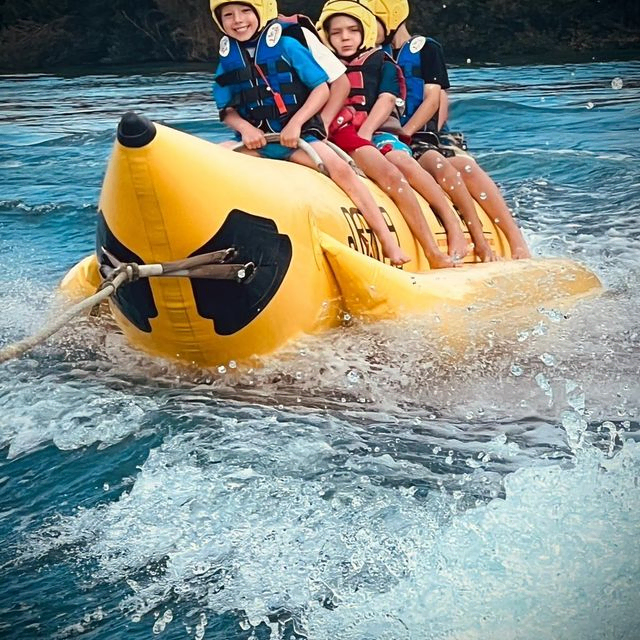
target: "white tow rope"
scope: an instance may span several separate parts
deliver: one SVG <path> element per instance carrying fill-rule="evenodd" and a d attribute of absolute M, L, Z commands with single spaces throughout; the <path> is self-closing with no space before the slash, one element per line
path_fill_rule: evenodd
<path fill-rule="evenodd" d="M 52 323 L 36 334 L 4 348 L 0 352 L 0 364 L 19 357 L 43 342 L 62 328 L 75 317 L 84 312 L 92 309 L 117 292 L 122 285 L 133 282 L 141 278 L 158 277 L 189 277 L 220 280 L 234 280 L 239 283 L 246 284 L 253 278 L 256 268 L 253 262 L 242 264 L 232 264 L 225 262 L 236 254 L 235 249 L 228 249 L 196 256 L 175 262 L 140 265 L 136 263 L 122 263 L 103 248 L 102 250 L 114 266 L 105 268 L 107 276 L 97 292 L 66 310 Z"/>

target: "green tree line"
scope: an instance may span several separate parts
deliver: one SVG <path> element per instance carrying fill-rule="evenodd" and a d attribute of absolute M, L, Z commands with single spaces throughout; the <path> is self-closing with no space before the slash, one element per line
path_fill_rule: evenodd
<path fill-rule="evenodd" d="M 207 0 L 55 0 L 3 0 L 0 10 L 0 71 L 4 73 L 49 70 L 64 67 L 89 66 L 94 69 L 100 65 L 215 61 L 219 36 L 211 19 Z M 433 36 L 443 43 L 449 60 L 499 61 L 509 56 L 559 57 L 590 52 L 640 52 L 640 10 L 637 0 L 467 0 L 413 0 L 409 24 L 414 31 Z M 278 4 L 283 13 L 303 12 L 316 19 L 323 1 L 283 1 Z"/>

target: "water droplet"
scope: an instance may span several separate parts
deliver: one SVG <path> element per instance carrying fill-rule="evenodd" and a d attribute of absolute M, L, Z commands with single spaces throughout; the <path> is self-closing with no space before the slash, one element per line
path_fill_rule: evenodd
<path fill-rule="evenodd" d="M 436 445 L 434 446 L 433 446 L 432 450 L 434 454 L 438 454 L 441 450 L 441 447 Z"/>
<path fill-rule="evenodd" d="M 469 58 L 467 58 L 466 61 L 467 64 L 470 64 L 471 63 L 471 59 Z"/>
<path fill-rule="evenodd" d="M 538 312 L 545 315 L 550 318 L 554 322 L 559 322 L 568 317 L 560 311 L 553 309 L 547 309 L 543 307 L 538 308 Z"/>
<path fill-rule="evenodd" d="M 157 635 L 161 633 L 165 630 L 166 624 L 162 618 L 159 618 L 154 624 L 152 630 L 153 633 Z"/>
<path fill-rule="evenodd" d="M 535 380 L 538 385 L 542 391 L 544 391 L 545 395 L 551 397 L 552 393 L 551 386 L 549 381 L 544 374 L 540 373 L 535 376 Z"/>
<path fill-rule="evenodd" d="M 556 360 L 554 356 L 551 354 L 545 352 L 545 353 L 541 354 L 540 356 L 540 360 L 547 366 L 553 366 L 556 364 Z"/>
<path fill-rule="evenodd" d="M 487 194 L 485 192 L 481 192 L 480 195 L 480 199 L 482 200 L 486 200 L 487 198 Z"/>
<path fill-rule="evenodd" d="M 206 573 L 209 569 L 209 565 L 205 562 L 197 562 L 199 563 L 195 563 L 192 570 L 194 575 L 202 575 Z"/>
<path fill-rule="evenodd" d="M 346 372 L 346 377 L 349 383 L 353 384 L 357 384 L 361 381 L 362 377 L 359 371 L 353 368 L 351 368 Z"/>
<path fill-rule="evenodd" d="M 510 368 L 510 371 L 513 376 L 518 377 L 524 374 L 524 369 L 519 365 L 515 363 L 513 363 Z"/>
<path fill-rule="evenodd" d="M 223 374 L 227 373 L 225 372 L 227 371 L 225 366 L 224 365 L 220 365 L 217 369 L 218 373 Z"/>
<path fill-rule="evenodd" d="M 572 411 L 567 411 L 562 414 L 562 425 L 568 437 L 570 445 L 574 445 L 579 444 L 582 437 L 587 427 L 587 422 L 578 414 Z"/>
<path fill-rule="evenodd" d="M 237 368 L 237 364 L 236 361 L 232 360 L 230 360 L 228 364 L 229 369 L 235 369 Z"/>
<path fill-rule="evenodd" d="M 565 390 L 568 404 L 577 412 L 580 414 L 584 413 L 586 403 L 585 400 L 585 395 L 582 388 L 575 382 L 571 380 L 565 380 Z"/>
<path fill-rule="evenodd" d="M 624 84 L 622 78 L 618 77 L 615 77 L 611 82 L 611 87 L 615 90 L 621 90 Z"/>
<path fill-rule="evenodd" d="M 590 101 L 586 103 L 586 108 L 590 110 L 591 109 L 593 109 L 594 105 L 594 103 Z"/>
<path fill-rule="evenodd" d="M 548 331 L 548 327 L 547 326 L 544 322 L 541 322 L 536 325 L 532 331 L 532 335 L 539 336 L 545 335 Z"/>
<path fill-rule="evenodd" d="M 470 165 L 465 165 L 464 170 L 467 173 L 471 173 L 472 171 L 472 166 Z"/>
<path fill-rule="evenodd" d="M 104 491 L 108 491 L 110 488 L 110 484 L 105 482 L 103 485 L 103 489 Z"/>
<path fill-rule="evenodd" d="M 436 165 L 437 170 L 438 169 L 442 169 L 444 165 L 442 163 L 438 162 Z"/>

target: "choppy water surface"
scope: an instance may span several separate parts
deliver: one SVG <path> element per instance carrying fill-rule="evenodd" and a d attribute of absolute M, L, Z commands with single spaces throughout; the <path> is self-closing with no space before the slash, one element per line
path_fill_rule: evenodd
<path fill-rule="evenodd" d="M 599 640 L 640 639 L 640 450 L 639 446 L 640 264 L 640 62 L 453 69 L 453 126 L 464 130 L 478 159 L 501 186 L 537 256 L 569 256 L 592 267 L 606 286 L 605 294 L 564 313 L 556 309 L 531 309 L 526 325 L 481 328 L 463 358 L 455 358 L 430 334 L 429 322 L 347 326 L 328 336 L 306 338 L 256 369 L 187 370 L 133 351 L 107 321 L 82 320 L 25 358 L 0 366 L 0 630 L 2 638 L 134 638 L 374 640 Z M 128 108 L 213 141 L 226 137 L 210 100 L 208 74 L 181 71 L 157 75 L 0 77 L 0 347 L 34 332 L 55 313 L 55 287 L 68 268 L 93 249 L 97 199 L 117 120 Z"/>

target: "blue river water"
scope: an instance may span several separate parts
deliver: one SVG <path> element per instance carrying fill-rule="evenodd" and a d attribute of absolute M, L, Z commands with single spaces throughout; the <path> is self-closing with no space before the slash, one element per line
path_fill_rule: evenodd
<path fill-rule="evenodd" d="M 603 281 L 605 292 L 564 314 L 553 308 L 536 309 L 529 327 L 481 335 L 461 359 L 453 360 L 421 324 L 351 324 L 327 335 L 305 338 L 255 369 L 191 370 L 134 351 L 107 319 L 80 319 L 23 358 L 0 365 L 0 635 L 4 640 L 53 639 L 115 640 L 153 638 L 367 640 L 639 640 L 640 623 L 640 61 L 579 64 L 452 68 L 452 128 L 464 130 L 475 156 L 500 185 L 536 256 L 566 256 L 588 265 Z M 200 69 L 132 75 L 6 76 L 0 79 L 0 348 L 35 332 L 57 313 L 56 286 L 69 267 L 93 251 L 97 200 L 119 117 L 129 108 L 213 142 L 227 137 L 210 98 L 210 75 Z"/>

